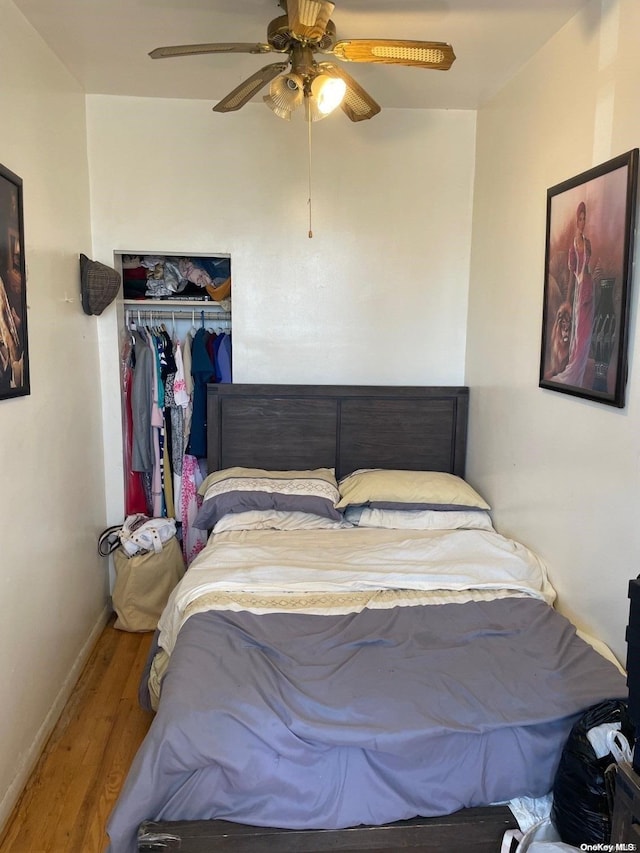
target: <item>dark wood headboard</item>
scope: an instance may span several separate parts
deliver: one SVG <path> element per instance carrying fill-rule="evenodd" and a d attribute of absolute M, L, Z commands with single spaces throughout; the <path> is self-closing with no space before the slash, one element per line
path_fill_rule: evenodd
<path fill-rule="evenodd" d="M 447 471 L 464 477 L 469 393 L 467 387 L 274 385 L 266 384 L 212 384 L 207 387 L 208 472 L 232 466 L 242 466 L 276 470 L 301 470 L 322 467 L 334 467 L 339 478 L 358 468 L 380 468 Z"/>

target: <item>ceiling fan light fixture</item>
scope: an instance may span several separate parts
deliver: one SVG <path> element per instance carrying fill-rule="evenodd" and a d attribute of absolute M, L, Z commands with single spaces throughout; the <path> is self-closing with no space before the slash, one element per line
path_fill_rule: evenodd
<path fill-rule="evenodd" d="M 273 100 L 270 95 L 262 97 L 264 102 L 273 112 L 277 116 L 285 120 L 290 121 L 291 117 L 292 110 L 278 106 Z"/>
<path fill-rule="evenodd" d="M 318 108 L 317 103 L 310 93 L 305 95 L 304 104 L 305 102 L 305 120 L 308 122 L 315 122 L 326 118 L 328 114 L 320 112 Z"/>
<path fill-rule="evenodd" d="M 321 113 L 321 117 L 328 115 L 340 105 L 345 95 L 346 89 L 346 85 L 345 81 L 338 77 L 330 76 L 326 74 L 318 74 L 311 83 L 311 94 L 319 113 Z"/>
<path fill-rule="evenodd" d="M 288 120 L 295 109 L 300 106 L 304 98 L 303 85 L 303 81 L 300 76 L 294 73 L 289 73 L 276 78 L 271 82 L 270 87 L 269 94 L 263 97 L 263 100 L 270 109 L 278 116 Z"/>

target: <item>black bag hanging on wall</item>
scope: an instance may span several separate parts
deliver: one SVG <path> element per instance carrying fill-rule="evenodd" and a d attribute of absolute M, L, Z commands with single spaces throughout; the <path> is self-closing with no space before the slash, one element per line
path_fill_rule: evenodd
<path fill-rule="evenodd" d="M 552 820 L 563 842 L 579 847 L 584 844 L 609 843 L 611 831 L 612 797 L 610 786 L 614 777 L 607 769 L 616 766 L 616 760 L 611 753 L 598 758 L 587 736 L 588 731 L 606 723 L 620 723 L 621 734 L 633 744 L 633 727 L 629 716 L 627 703 L 623 700 L 613 699 L 595 705 L 588 709 L 574 725 L 565 744 L 555 778 L 553 790 Z"/>

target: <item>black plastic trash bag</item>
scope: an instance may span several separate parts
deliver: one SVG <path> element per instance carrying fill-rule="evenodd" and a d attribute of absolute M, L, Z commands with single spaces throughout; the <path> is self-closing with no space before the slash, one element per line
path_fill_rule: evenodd
<path fill-rule="evenodd" d="M 615 758 L 610 754 L 598 758 L 587 736 L 590 730 L 602 724 L 620 722 L 621 732 L 632 745 L 634 729 L 629 716 L 627 702 L 620 700 L 609 700 L 590 707 L 573 726 L 563 750 L 554 782 L 553 793 L 552 820 L 563 842 L 579 847 L 583 844 L 608 843 L 610 839 L 612 806 L 610 792 L 611 774 L 605 775 L 608 767 L 615 766 Z"/>

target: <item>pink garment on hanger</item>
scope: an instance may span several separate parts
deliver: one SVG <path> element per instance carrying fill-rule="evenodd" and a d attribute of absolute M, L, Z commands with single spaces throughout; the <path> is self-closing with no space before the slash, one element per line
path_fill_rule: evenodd
<path fill-rule="evenodd" d="M 187 454 L 183 458 L 180 503 L 180 517 L 182 524 L 182 539 L 183 553 L 187 567 L 204 547 L 207 540 L 207 532 L 193 527 L 193 523 L 203 500 L 197 491 L 203 480 L 197 458 Z"/>
<path fill-rule="evenodd" d="M 151 417 L 152 439 L 154 458 L 152 477 L 152 511 L 153 517 L 163 517 L 162 462 L 161 443 L 161 433 L 164 427 L 164 420 L 163 411 L 159 408 L 158 369 L 156 354 L 156 348 L 151 335 L 147 332 L 146 337 L 147 343 L 151 350 L 153 356 L 151 360 L 153 373 Z"/>

